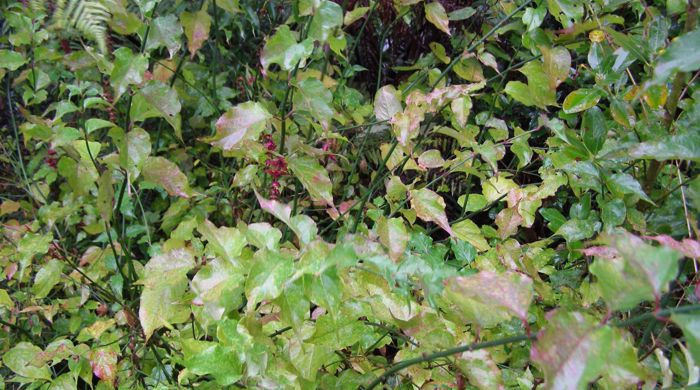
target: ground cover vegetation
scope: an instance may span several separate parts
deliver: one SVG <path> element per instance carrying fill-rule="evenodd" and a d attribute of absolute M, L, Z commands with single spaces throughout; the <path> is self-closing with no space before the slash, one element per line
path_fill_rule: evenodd
<path fill-rule="evenodd" d="M 697 0 L 24 0 L 0 0 L 0 271 L 0 376 L 3 388 L 50 389 L 96 388 L 427 389 L 636 389 L 679 388 L 698 384 L 700 355 L 700 285 L 698 281 L 700 193 L 700 35 Z"/>

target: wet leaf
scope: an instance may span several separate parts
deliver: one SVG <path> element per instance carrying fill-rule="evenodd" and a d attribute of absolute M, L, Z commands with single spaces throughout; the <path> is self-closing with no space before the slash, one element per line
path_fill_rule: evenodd
<path fill-rule="evenodd" d="M 599 90 L 582 88 L 572 92 L 565 98 L 562 106 L 565 113 L 575 113 L 584 111 L 596 105 L 602 96 Z"/>

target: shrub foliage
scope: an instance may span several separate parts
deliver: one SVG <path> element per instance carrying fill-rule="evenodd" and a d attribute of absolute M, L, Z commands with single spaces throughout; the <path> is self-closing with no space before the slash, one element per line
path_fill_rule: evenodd
<path fill-rule="evenodd" d="M 445 388 L 468 389 L 646 389 L 692 386 L 700 376 L 700 285 L 698 281 L 700 193 L 700 72 L 699 0 L 192 0 L 3 0 L 0 23 L 0 147 L 0 267 L 0 376 L 8 388 L 231 388 L 298 389 Z"/>

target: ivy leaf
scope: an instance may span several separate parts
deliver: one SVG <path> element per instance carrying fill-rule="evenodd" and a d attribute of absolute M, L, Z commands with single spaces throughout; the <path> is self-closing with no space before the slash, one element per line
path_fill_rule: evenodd
<path fill-rule="evenodd" d="M 550 77 L 546 74 L 542 63 L 537 61 L 531 61 L 526 64 L 520 70 L 527 78 L 528 82 L 527 84 L 517 81 L 511 81 L 507 83 L 504 91 L 513 98 L 519 102 L 527 106 L 535 106 L 544 109 L 550 105 L 556 105 L 556 97 L 555 90 L 550 87 Z"/>
<path fill-rule="evenodd" d="M 324 86 L 322 82 L 316 79 L 306 78 L 297 84 L 297 90 L 293 97 L 293 103 L 295 111 L 307 113 L 312 118 L 320 122 L 324 128 L 327 128 L 330 120 L 334 115 L 334 111 L 331 105 L 333 97 L 330 91 Z"/>
<path fill-rule="evenodd" d="M 209 143 L 227 152 L 239 149 L 243 146 L 241 143 L 247 140 L 257 140 L 266 127 L 272 116 L 260 103 L 249 101 L 237 105 L 228 109 L 216 122 L 216 127 L 217 133 L 212 138 L 206 139 Z"/>
<path fill-rule="evenodd" d="M 151 258 L 145 267 L 144 272 L 145 277 L 142 281 L 144 286 L 140 297 L 139 318 L 147 341 L 156 329 L 161 327 L 184 322 L 189 318 L 189 303 L 185 299 L 185 294 L 188 284 L 187 272 L 195 266 L 193 255 L 188 249 L 179 248 Z"/>
<path fill-rule="evenodd" d="M 135 84 L 139 84 L 143 82 L 143 76 L 148 67 L 148 59 L 143 55 L 134 55 L 132 51 L 126 47 L 121 47 L 113 52 L 114 58 L 114 65 L 110 77 L 110 82 L 115 92 L 114 101 L 116 103 L 124 92 L 126 92 L 129 85 Z"/>
<path fill-rule="evenodd" d="M 416 190 L 410 190 L 411 208 L 416 211 L 416 215 L 421 219 L 427 222 L 434 222 L 452 236 L 453 232 L 449 225 L 447 217 L 445 213 L 445 201 L 440 195 L 426 188 Z"/>
<path fill-rule="evenodd" d="M 207 3 L 206 2 L 201 10 L 193 13 L 189 12 L 184 12 L 179 16 L 188 42 L 188 48 L 192 59 L 208 38 L 211 24 L 211 18 L 205 8 Z"/>
<path fill-rule="evenodd" d="M 39 347 L 27 342 L 20 342 L 4 353 L 2 357 L 3 364 L 19 376 L 33 380 L 43 380 L 50 381 L 52 378 L 49 368 L 46 364 L 41 364 L 40 356 L 43 352 Z"/>
<path fill-rule="evenodd" d="M 248 299 L 247 308 L 247 312 L 253 312 L 256 305 L 264 300 L 271 300 L 277 298 L 282 292 L 285 284 L 293 274 L 294 269 L 293 260 L 287 256 L 263 248 L 256 253 L 253 264 L 245 284 L 245 291 Z"/>
<path fill-rule="evenodd" d="M 545 389 L 586 389 L 590 382 L 603 375 L 604 379 L 616 383 L 615 388 L 626 388 L 633 385 L 645 375 L 636 358 L 636 352 L 622 330 L 612 328 L 608 326 L 599 327 L 597 322 L 581 313 L 556 310 L 548 313 L 545 327 L 540 332 L 531 350 L 531 358 L 542 370 L 545 376 Z"/>
<path fill-rule="evenodd" d="M 562 106 L 565 113 L 569 114 L 584 111 L 596 105 L 602 96 L 601 92 L 596 89 L 582 88 L 570 93 L 565 99 Z"/>
<path fill-rule="evenodd" d="M 654 82 L 658 84 L 664 83 L 671 75 L 675 71 L 686 72 L 690 72 L 700 68 L 700 28 L 695 30 L 681 36 L 673 40 L 670 46 L 661 55 L 658 60 L 654 70 Z"/>
<path fill-rule="evenodd" d="M 665 246 L 655 247 L 645 243 L 642 239 L 630 234 L 627 234 L 610 238 L 613 249 L 608 251 L 606 256 L 599 255 L 590 267 L 590 272 L 595 275 L 603 298 L 611 310 L 630 310 L 643 301 L 660 299 L 662 293 L 668 291 L 670 282 L 675 278 L 679 267 L 678 261 L 681 256 L 678 252 Z"/>
<path fill-rule="evenodd" d="M 392 119 L 394 115 L 402 111 L 402 108 L 400 96 L 400 92 L 395 89 L 393 85 L 386 85 L 379 89 L 375 94 L 374 107 L 374 112 L 375 116 L 378 121 L 383 121 Z"/>
<path fill-rule="evenodd" d="M 427 20 L 440 30 L 451 36 L 449 28 L 449 19 L 447 13 L 442 5 L 438 0 L 433 2 L 424 4 L 425 15 Z"/>
<path fill-rule="evenodd" d="M 176 164 L 165 158 L 161 157 L 148 157 L 144 164 L 142 172 L 145 180 L 158 185 L 167 191 L 170 196 L 178 196 L 184 198 L 188 198 L 193 195 L 193 191 L 190 189 L 187 177 L 180 170 Z"/>
<path fill-rule="evenodd" d="M 321 166 L 315 158 L 303 156 L 297 157 L 289 157 L 288 164 L 290 169 L 308 191 L 314 201 L 321 202 L 333 208 L 332 183 L 325 168 Z"/>
<path fill-rule="evenodd" d="M 398 263 L 405 251 L 410 239 L 402 218 L 382 218 L 378 221 L 377 228 L 377 232 L 381 242 L 389 251 L 389 256 L 393 261 Z"/>
<path fill-rule="evenodd" d="M 278 64 L 285 71 L 291 71 L 298 63 L 302 67 L 306 58 L 311 55 L 313 48 L 313 40 L 307 39 L 300 43 L 297 42 L 295 37 L 289 28 L 286 24 L 279 27 L 273 36 L 267 39 L 263 48 L 260 59 L 264 74 L 271 64 Z"/>
<path fill-rule="evenodd" d="M 456 305 L 464 321 L 475 323 L 488 328 L 513 316 L 519 317 L 522 321 L 527 321 L 528 309 L 534 296 L 532 279 L 522 274 L 510 271 L 499 274 L 489 271 L 482 271 L 474 275 L 453 277 L 445 281 L 445 289 L 446 299 Z"/>
<path fill-rule="evenodd" d="M 181 35 L 183 34 L 183 30 L 182 26 L 174 14 L 170 14 L 165 16 L 160 16 L 154 19 L 151 23 L 148 39 L 145 50 L 150 51 L 157 48 L 164 47 L 168 50 L 170 59 L 181 49 Z"/>

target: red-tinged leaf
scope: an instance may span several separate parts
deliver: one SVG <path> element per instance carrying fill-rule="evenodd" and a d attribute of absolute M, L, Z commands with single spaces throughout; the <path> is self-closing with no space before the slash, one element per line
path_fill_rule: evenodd
<path fill-rule="evenodd" d="M 172 196 L 178 196 L 184 198 L 188 198 L 193 195 L 193 191 L 190 189 L 187 177 L 178 167 L 176 164 L 165 158 L 161 157 L 148 157 L 143 167 L 142 172 L 144 179 L 150 182 L 158 185 L 164 189 Z"/>
<path fill-rule="evenodd" d="M 115 352 L 105 348 L 91 351 L 88 358 L 94 375 L 114 387 L 117 375 L 117 366 L 118 354 Z"/>
<path fill-rule="evenodd" d="M 309 193 L 314 201 L 321 202 L 333 208 L 332 183 L 325 168 L 320 165 L 316 159 L 311 157 L 302 156 L 300 157 L 290 157 L 288 160 L 289 167 L 294 174 L 300 181 Z"/>
<path fill-rule="evenodd" d="M 660 235 L 656 236 L 644 236 L 645 239 L 653 240 L 658 242 L 664 246 L 671 248 L 681 253 L 687 257 L 694 258 L 700 257 L 700 241 L 690 239 L 686 238 L 679 242 L 667 235 Z"/>
<path fill-rule="evenodd" d="M 256 190 L 255 194 L 262 209 L 268 212 L 289 226 L 290 223 L 292 207 L 290 205 L 282 203 L 276 200 L 270 200 L 266 199 L 259 195 Z"/>
<path fill-rule="evenodd" d="M 486 327 L 492 326 L 515 315 L 523 321 L 527 321 L 528 310 L 533 298 L 533 283 L 530 278 L 522 274 L 510 271 L 499 273 L 488 271 L 482 271 L 474 275 L 464 277 L 460 276 L 451 278 L 445 281 L 446 299 L 454 303 L 465 321 L 476 323 Z"/>
<path fill-rule="evenodd" d="M 377 232 L 380 238 L 380 242 L 388 249 L 390 258 L 395 262 L 399 262 L 406 248 L 410 238 L 407 230 L 406 229 L 402 218 L 390 218 L 392 219 L 381 218 L 378 223 L 377 228 Z"/>
<path fill-rule="evenodd" d="M 211 23 L 211 18 L 204 7 L 199 11 L 194 13 L 188 12 L 183 12 L 180 17 L 188 42 L 188 48 L 192 59 L 196 53 L 202 46 L 204 42 L 208 39 Z"/>
<path fill-rule="evenodd" d="M 445 213 L 445 201 L 440 195 L 426 188 L 423 189 L 410 191 L 411 204 L 411 208 L 415 210 L 418 217 L 427 222 L 434 222 L 444 230 L 451 235 L 453 235 L 453 233 Z"/>
<path fill-rule="evenodd" d="M 225 151 L 232 151 L 241 148 L 241 142 L 248 140 L 257 140 L 266 127 L 271 117 L 270 113 L 259 103 L 250 101 L 229 108 L 217 121 L 216 126 L 217 133 L 207 141 Z"/>

